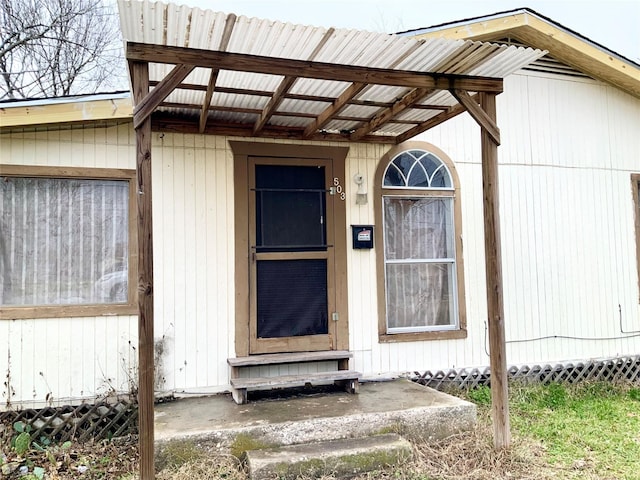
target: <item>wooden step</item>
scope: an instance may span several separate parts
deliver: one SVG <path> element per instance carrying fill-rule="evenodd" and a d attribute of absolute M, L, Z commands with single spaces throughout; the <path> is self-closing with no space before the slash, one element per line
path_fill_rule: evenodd
<path fill-rule="evenodd" d="M 259 366 L 276 364 L 313 362 L 350 359 L 353 355 L 348 351 L 339 351 L 333 350 L 331 351 L 303 352 L 270 354 L 254 355 L 246 357 L 228 358 L 227 362 L 232 367 L 242 367 Z"/>
<path fill-rule="evenodd" d="M 232 393 L 234 401 L 239 404 L 243 404 L 247 403 L 247 390 L 268 387 L 291 387 L 330 382 L 334 382 L 342 384 L 351 393 L 357 393 L 359 380 L 362 375 L 361 373 L 349 370 L 334 371 L 270 377 L 252 378 L 231 378 Z"/>

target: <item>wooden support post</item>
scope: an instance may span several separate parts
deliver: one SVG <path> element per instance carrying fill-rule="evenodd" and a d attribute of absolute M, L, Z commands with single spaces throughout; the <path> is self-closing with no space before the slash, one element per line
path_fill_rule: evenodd
<path fill-rule="evenodd" d="M 494 430 L 494 448 L 501 449 L 508 447 L 511 443 L 508 397 L 508 383 L 506 362 L 505 336 L 501 255 L 498 176 L 498 145 L 489 131 L 482 127 L 481 134 L 482 164 L 486 276 L 491 379 L 492 407 Z M 480 93 L 480 105 L 489 118 L 495 123 L 496 119 L 496 93 Z"/>
<path fill-rule="evenodd" d="M 139 372 L 138 389 L 140 470 L 140 480 L 151 480 L 155 478 L 154 463 L 154 315 L 152 221 L 151 117 L 147 116 L 135 129 L 136 140 L 137 203 L 138 225 L 138 300 L 139 309 L 138 332 L 138 368 Z M 134 104 L 139 105 L 149 92 L 149 77 L 148 62 L 132 62 Z"/>

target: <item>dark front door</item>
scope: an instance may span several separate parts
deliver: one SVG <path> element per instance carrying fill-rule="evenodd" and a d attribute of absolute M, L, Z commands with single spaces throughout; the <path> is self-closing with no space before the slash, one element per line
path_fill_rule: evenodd
<path fill-rule="evenodd" d="M 265 353 L 326 350 L 335 349 L 336 336 L 335 323 L 332 319 L 335 309 L 333 201 L 335 197 L 328 193 L 333 178 L 331 160 L 321 159 L 316 160 L 282 159 L 251 157 L 249 163 L 249 223 L 250 287 L 250 353 Z"/>

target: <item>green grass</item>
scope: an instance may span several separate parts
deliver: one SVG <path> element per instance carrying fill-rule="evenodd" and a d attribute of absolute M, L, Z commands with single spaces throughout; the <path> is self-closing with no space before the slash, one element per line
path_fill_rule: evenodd
<path fill-rule="evenodd" d="M 627 480 L 640 479 L 640 389 L 626 385 L 617 385 L 609 383 L 585 383 L 569 386 L 554 383 L 547 385 L 510 385 L 510 404 L 512 431 L 517 435 L 534 439 L 542 444 L 549 462 L 558 467 L 558 478 L 599 478 Z M 480 405 L 490 405 L 490 395 L 487 387 L 469 391 L 469 398 Z"/>

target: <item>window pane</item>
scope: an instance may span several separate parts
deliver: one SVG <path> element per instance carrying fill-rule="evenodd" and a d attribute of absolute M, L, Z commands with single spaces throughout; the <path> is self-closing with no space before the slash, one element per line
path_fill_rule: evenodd
<path fill-rule="evenodd" d="M 286 249 L 315 250 L 326 244 L 325 211 L 325 171 L 323 167 L 300 167 L 269 165 L 257 165 L 255 170 L 256 174 L 256 244 L 260 252 Z"/>
<path fill-rule="evenodd" d="M 127 303 L 128 277 L 128 182 L 119 180 L 54 179 L 3 177 L 0 188 L 0 248 L 1 252 L 0 304 L 7 306 L 20 306 L 119 303 Z"/>
<path fill-rule="evenodd" d="M 455 272 L 453 263 L 444 264 L 430 263 L 416 263 L 412 264 L 386 264 L 387 323 L 391 333 L 397 328 L 409 328 L 415 331 L 417 327 L 455 327 L 454 298 L 455 294 L 454 281 Z"/>
<path fill-rule="evenodd" d="M 383 186 L 390 187 L 406 187 L 420 189 L 434 189 L 445 188 L 449 189 L 453 187 L 450 175 L 443 162 L 436 156 L 428 152 L 415 150 L 416 151 L 406 151 L 399 154 L 389 163 L 383 179 Z"/>
<path fill-rule="evenodd" d="M 383 197 L 384 213 L 385 260 L 419 259 L 442 259 L 455 257 L 453 215 L 453 199 L 446 197 L 418 197 L 414 198 L 396 197 Z"/>
<path fill-rule="evenodd" d="M 257 261 L 257 338 L 267 338 L 323 334 L 328 334 L 327 271 L 327 259 L 312 260 Z"/>

